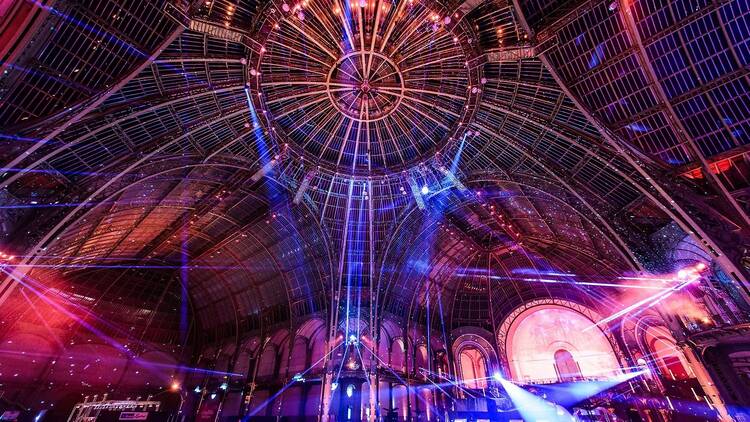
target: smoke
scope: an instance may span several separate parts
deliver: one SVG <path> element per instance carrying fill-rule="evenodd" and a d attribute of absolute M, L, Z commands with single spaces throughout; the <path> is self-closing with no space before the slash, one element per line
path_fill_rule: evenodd
<path fill-rule="evenodd" d="M 695 302 L 693 298 L 686 292 L 682 292 L 671 296 L 661 303 L 663 311 L 674 316 L 682 316 L 697 320 L 703 320 L 710 317 L 706 311 L 702 306 Z"/>
<path fill-rule="evenodd" d="M 675 317 L 685 317 L 697 320 L 703 320 L 709 316 L 703 306 L 689 293 L 689 289 L 694 288 L 693 282 L 699 280 L 699 274 L 705 267 L 691 267 L 670 274 L 633 277 L 629 283 L 638 286 L 643 286 L 643 289 L 630 289 L 620 290 L 617 301 L 625 308 L 641 302 L 642 306 L 632 310 L 630 315 L 639 313 L 653 306 L 658 306 L 662 312 Z M 655 292 L 645 288 L 657 286 L 667 289 Z"/>

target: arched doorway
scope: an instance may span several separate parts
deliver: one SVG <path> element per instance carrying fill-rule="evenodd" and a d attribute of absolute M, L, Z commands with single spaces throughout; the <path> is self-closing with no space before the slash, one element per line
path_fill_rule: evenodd
<path fill-rule="evenodd" d="M 559 349 L 554 353 L 555 367 L 560 381 L 567 382 L 574 381 L 580 379 L 581 377 L 580 367 L 571 353 L 564 349 Z"/>
<path fill-rule="evenodd" d="M 487 380 L 488 374 L 486 357 L 478 348 L 470 346 L 462 349 L 459 354 L 459 365 L 461 372 L 461 380 L 465 388 L 472 389 L 483 389 L 487 388 Z"/>
<path fill-rule="evenodd" d="M 656 326 L 649 326 L 644 333 L 644 338 L 650 357 L 663 377 L 673 380 L 682 380 L 694 377 L 691 369 L 683 354 L 676 345 L 676 342 L 670 333 L 664 327 Z"/>
<path fill-rule="evenodd" d="M 562 382 L 585 379 L 606 379 L 621 374 L 620 365 L 612 345 L 607 337 L 591 318 L 570 307 L 554 304 L 541 304 L 526 309 L 517 314 L 510 324 L 505 337 L 505 349 L 511 376 L 516 381 L 527 383 L 539 383 Z"/>

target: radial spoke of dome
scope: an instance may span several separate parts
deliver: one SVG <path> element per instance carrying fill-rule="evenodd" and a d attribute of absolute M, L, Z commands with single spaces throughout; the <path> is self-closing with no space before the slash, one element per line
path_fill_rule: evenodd
<path fill-rule="evenodd" d="M 383 165 L 387 167 L 386 154 L 385 156 L 384 145 L 385 141 L 383 141 L 385 138 L 382 133 L 379 125 L 373 123 L 373 127 L 375 132 L 375 142 L 381 145 L 380 152 L 380 158 Z"/>
<path fill-rule="evenodd" d="M 330 92 L 350 91 L 352 89 L 348 87 L 342 88 L 330 88 L 326 90 L 318 91 L 308 91 L 302 92 L 298 94 L 288 95 L 281 97 L 277 97 L 266 101 L 267 104 L 275 104 L 284 101 L 288 100 L 292 100 L 296 98 L 309 97 L 315 95 L 326 94 Z"/>
<path fill-rule="evenodd" d="M 317 39 L 316 37 L 308 34 L 304 29 L 300 28 L 294 23 L 292 19 L 287 18 L 286 21 L 293 28 L 294 28 L 301 34 L 311 41 L 323 51 L 336 61 L 338 57 L 321 43 Z"/>
<path fill-rule="evenodd" d="M 375 107 L 376 107 L 378 112 L 382 112 L 383 111 L 378 104 L 378 102 L 377 101 L 373 101 L 375 102 Z M 384 94 L 380 92 L 376 92 L 375 95 L 376 96 L 372 98 L 375 99 L 377 96 L 384 95 Z M 368 112 L 369 114 L 369 109 Z"/>
<path fill-rule="evenodd" d="M 439 37 L 431 39 L 429 43 L 432 50 L 428 50 L 428 52 L 433 51 L 446 51 L 454 49 L 452 45 L 453 41 L 450 38 L 450 33 L 446 31 L 441 31 Z M 413 40 L 410 44 L 415 47 L 413 48 L 406 49 L 401 56 L 398 64 L 402 63 L 418 53 L 425 52 L 425 46 L 422 42 L 422 38 L 421 38 L 417 40 Z M 447 38 L 448 38 L 450 44 L 443 46 L 440 41 Z M 423 38 L 432 37 L 435 33 L 423 34 Z"/>
<path fill-rule="evenodd" d="M 380 75 L 376 78 L 372 79 L 371 83 L 372 82 L 378 82 L 378 81 L 390 78 L 391 76 L 398 75 L 399 73 L 395 71 L 390 71 L 390 72 L 383 75 Z"/>
<path fill-rule="evenodd" d="M 326 141 L 322 144 L 321 153 L 327 148 L 332 139 L 338 131 L 345 119 L 345 116 L 342 114 L 337 112 L 334 107 L 334 116 L 338 116 L 340 118 L 334 127 Z M 314 141 L 314 139 L 324 128 L 326 124 L 322 124 L 308 139 L 302 147 L 304 150 L 308 147 L 310 143 Z"/>
<path fill-rule="evenodd" d="M 422 115 L 435 123 L 446 130 L 450 129 L 444 124 L 418 108 L 415 107 L 411 105 L 404 101 L 402 101 L 402 104 L 407 107 L 413 110 L 419 114 Z"/>
<path fill-rule="evenodd" d="M 328 90 L 319 90 L 317 91 L 307 91 L 300 93 L 290 95 L 286 96 L 276 97 L 272 99 L 269 99 L 265 102 L 269 105 L 274 104 L 288 100 L 304 97 L 318 95 L 323 94 L 327 94 Z M 344 88 L 332 89 L 335 90 L 342 90 L 346 88 Z"/>
<path fill-rule="evenodd" d="M 375 94 L 378 96 L 384 96 L 382 97 L 390 96 L 396 98 L 398 102 L 398 100 L 403 97 L 401 97 L 395 93 L 391 92 L 387 92 L 379 91 Z M 381 106 L 377 106 L 379 112 L 385 112 L 385 109 L 380 107 Z"/>
<path fill-rule="evenodd" d="M 430 77 L 424 76 L 426 77 L 412 78 L 408 79 L 404 78 L 404 82 L 420 82 L 428 80 L 449 81 L 447 80 L 455 81 L 466 82 L 466 76 L 453 77 L 449 76 L 444 76 Z"/>
<path fill-rule="evenodd" d="M 396 21 L 398 20 L 401 13 L 404 7 L 408 0 L 400 0 L 397 7 L 397 10 L 391 15 L 392 17 L 388 22 L 379 50 L 380 54 L 383 52 L 389 40 L 395 25 Z"/>
<path fill-rule="evenodd" d="M 379 23 L 381 12 L 380 2 L 377 0 L 375 5 L 376 9 L 375 19 L 373 24 L 373 28 L 372 32 L 370 49 L 369 50 L 371 53 L 374 52 L 376 43 Z M 372 62 L 375 54 L 370 54 L 368 60 L 366 69 L 366 73 L 369 77 L 372 66 Z"/>
<path fill-rule="evenodd" d="M 306 140 L 302 147 L 304 149 L 312 142 L 313 142 L 315 138 L 326 126 L 330 122 L 334 120 L 334 118 L 339 117 L 340 113 L 334 108 L 326 106 L 327 107 L 323 107 L 324 111 L 326 112 L 324 116 L 320 121 L 320 123 L 316 124 L 314 130 L 309 134 L 305 134 Z"/>
<path fill-rule="evenodd" d="M 327 77 L 327 74 L 309 69 L 310 68 L 301 68 L 293 66 L 289 64 L 278 64 L 271 62 L 267 62 L 262 65 L 285 70 L 296 70 L 302 73 L 312 73 L 320 75 L 324 78 Z"/>
<path fill-rule="evenodd" d="M 359 73 L 359 69 L 357 67 L 356 61 L 353 61 L 350 56 L 345 59 L 345 61 L 348 61 L 353 64 L 353 67 L 357 74 L 356 76 L 351 74 L 351 73 L 346 71 L 339 67 L 338 70 L 339 71 L 349 76 L 354 81 L 359 81 L 364 80 L 364 77 Z"/>
<path fill-rule="evenodd" d="M 346 87 L 351 88 L 354 84 L 348 84 L 336 82 L 316 81 L 271 81 L 267 82 L 262 82 L 260 86 L 279 86 L 302 85 L 308 86 L 312 85 L 325 86 Z"/>
<path fill-rule="evenodd" d="M 315 33 L 321 43 L 332 48 L 338 53 L 343 53 L 343 51 L 339 41 L 340 37 L 334 36 L 330 31 L 324 19 L 330 17 L 330 10 L 327 12 L 316 12 L 311 9 L 312 13 L 307 14 L 310 18 L 305 21 L 304 25 Z M 317 1 L 311 3 L 317 6 Z M 305 7 L 311 7 L 310 3 Z"/>
<path fill-rule="evenodd" d="M 353 126 L 355 122 L 355 120 L 351 119 L 349 119 L 349 124 L 347 128 L 343 137 L 342 144 L 341 148 L 343 149 L 346 144 L 346 143 L 351 132 Z M 323 159 L 322 158 L 325 153 L 325 152 L 336 133 L 334 132 L 333 132 L 331 137 L 326 143 L 325 148 L 322 149 L 320 153 L 319 159 Z"/>
<path fill-rule="evenodd" d="M 336 27 L 338 19 L 331 10 L 319 8 L 318 2 L 314 1 L 309 3 L 309 7 L 314 14 L 326 33 L 330 37 L 329 41 L 334 45 L 342 55 L 346 53 L 342 48 L 339 42 L 340 36 L 336 30 Z M 333 15 L 333 19 L 329 19 L 332 17 Z"/>
<path fill-rule="evenodd" d="M 397 41 L 396 47 L 390 52 L 392 58 L 401 48 L 407 40 L 408 40 L 424 21 L 427 17 L 422 17 L 425 13 L 429 13 L 430 10 L 424 9 L 420 11 L 417 17 L 409 21 L 407 26 L 404 32 L 399 39 L 395 40 Z"/>
<path fill-rule="evenodd" d="M 369 101 L 368 100 L 369 94 L 365 94 L 364 96 L 363 94 L 363 100 L 360 102 L 359 107 L 359 114 L 360 118 L 365 118 L 366 120 L 366 116 L 365 111 L 366 105 Z"/>
<path fill-rule="evenodd" d="M 391 125 L 386 123 L 384 126 L 389 135 L 390 139 L 393 143 L 394 149 L 397 153 L 402 163 L 405 163 L 406 161 L 403 156 L 401 149 L 398 143 L 397 138 L 392 130 Z M 383 148 L 383 153 L 385 156 L 385 148 Z"/>
<path fill-rule="evenodd" d="M 439 63 L 446 61 L 446 60 L 459 59 L 463 56 L 460 55 L 452 55 L 450 56 L 442 57 L 438 59 L 424 62 L 420 63 L 409 68 L 403 69 L 400 71 L 404 74 L 412 70 Z"/>
<path fill-rule="evenodd" d="M 387 95 L 391 96 L 398 97 L 397 92 L 401 90 L 402 89 L 401 87 L 391 86 L 385 86 L 379 85 L 377 91 L 378 94 L 383 95 Z M 389 88 L 385 91 L 384 88 Z"/>
<path fill-rule="evenodd" d="M 354 98 L 350 104 L 356 104 L 356 103 L 359 98 L 361 94 L 362 96 L 362 92 L 361 90 L 357 90 Z M 359 118 L 361 118 L 361 115 L 356 116 Z M 363 100 L 364 102 L 364 99 Z"/>
<path fill-rule="evenodd" d="M 419 148 L 417 148 L 417 140 L 411 135 L 411 131 L 408 130 L 408 127 L 412 125 L 412 121 L 407 121 L 406 124 L 399 118 L 395 116 L 390 116 L 390 119 L 393 120 L 393 124 L 397 127 L 399 131 L 406 139 L 415 151 L 419 151 Z M 405 149 L 398 144 L 398 139 L 394 138 L 393 140 L 399 148 L 401 150 Z M 403 155 L 401 155 L 402 164 L 407 164 L 408 160 L 403 158 Z"/>
<path fill-rule="evenodd" d="M 363 125 L 366 125 L 366 121 L 363 121 L 359 122 L 359 131 L 358 129 L 357 135 L 353 157 L 352 164 L 352 168 L 351 166 L 352 171 L 356 170 L 358 156 L 359 152 L 359 148 L 363 131 Z"/>
<path fill-rule="evenodd" d="M 313 112 L 307 113 L 308 117 L 303 120 L 296 122 L 294 126 L 292 126 L 289 132 L 291 133 L 296 131 L 315 118 L 323 113 L 323 112 L 330 111 L 331 107 L 325 105 L 316 110 L 311 111 Z"/>
<path fill-rule="evenodd" d="M 268 41 L 281 47 L 289 50 L 309 58 L 323 65 L 327 68 L 331 66 L 331 62 L 326 62 L 322 60 L 317 58 L 310 54 L 297 48 L 291 46 L 294 42 L 293 40 L 283 36 L 280 33 L 279 37 L 284 39 L 286 41 L 283 43 L 278 41 L 273 38 L 269 38 Z"/>
<path fill-rule="evenodd" d="M 425 138 L 429 137 L 428 133 L 423 126 L 424 126 L 421 120 L 417 118 L 413 118 L 407 115 L 406 115 L 405 111 L 397 110 L 393 113 L 396 115 L 402 115 L 405 120 L 406 121 L 410 121 L 415 123 L 415 127 L 417 127 L 424 136 Z M 434 140 L 431 140 L 434 145 Z"/>
<path fill-rule="evenodd" d="M 354 44 L 354 40 L 351 28 L 350 28 L 348 16 L 343 11 L 347 9 L 340 4 L 339 0 L 335 0 L 338 6 L 342 12 L 338 14 L 342 23 L 346 36 L 348 42 L 351 48 L 351 51 L 356 51 L 356 48 Z M 342 0 L 347 1 L 349 0 Z"/>
<path fill-rule="evenodd" d="M 287 110 L 282 113 L 274 116 L 278 119 L 290 114 L 301 110 L 307 107 L 314 105 L 323 101 L 327 100 L 329 98 L 326 96 L 322 96 L 319 98 L 300 105 L 294 104 Z"/>
<path fill-rule="evenodd" d="M 347 103 L 351 104 L 355 102 L 357 97 L 357 91 L 351 90 L 353 91 L 348 91 L 343 94 L 341 98 L 341 100 Z"/>
<path fill-rule="evenodd" d="M 285 47 L 289 44 L 295 45 L 297 50 L 312 50 L 324 58 L 329 58 L 328 54 L 316 44 L 311 44 L 307 39 L 312 36 L 317 40 L 321 42 L 324 40 L 318 36 L 317 32 L 308 24 L 304 24 L 300 23 L 304 29 L 304 34 L 301 34 L 297 27 L 288 27 L 286 25 L 282 26 L 280 30 L 274 31 L 274 37 L 268 37 L 269 40 L 276 38 L 280 39 L 276 42 L 283 47 Z M 290 21 L 293 17 L 287 17 L 285 21 L 289 22 L 291 26 L 292 22 Z"/>
<path fill-rule="evenodd" d="M 457 100 L 464 101 L 465 99 L 464 97 L 447 93 L 445 92 L 429 90 L 413 88 L 409 88 L 408 86 L 403 89 L 404 91 L 409 92 L 421 93 L 433 95 L 440 96 Z M 403 88 L 389 87 L 380 87 L 381 90 L 389 91 L 396 90 L 401 91 Z"/>
<path fill-rule="evenodd" d="M 396 118 L 391 116 L 394 123 L 398 128 L 399 130 L 404 136 L 415 151 L 419 151 L 420 150 L 417 145 L 417 141 L 411 134 L 409 127 L 413 123 L 409 120 L 403 123 L 402 119 Z M 408 160 L 404 158 L 402 154 L 400 155 L 403 164 L 407 164 Z M 398 143 L 397 138 L 393 138 L 396 145 L 400 147 Z M 399 148 L 399 150 L 403 150 L 403 148 Z"/>
<path fill-rule="evenodd" d="M 364 16 L 367 9 L 360 7 L 358 12 L 359 16 L 360 34 L 360 53 L 361 65 L 363 80 L 367 80 L 369 78 L 368 69 L 366 61 L 365 37 L 365 33 Z"/>
<path fill-rule="evenodd" d="M 367 162 L 368 170 L 372 169 L 371 168 L 371 164 L 372 158 L 370 154 L 371 152 L 370 128 L 369 107 L 369 103 L 365 101 L 365 129 L 364 127 L 367 146 L 367 152 L 368 158 Z M 355 156 L 355 165 L 356 163 L 356 154 Z M 353 170 L 355 167 L 353 164 Z"/>
<path fill-rule="evenodd" d="M 421 52 L 425 57 L 437 54 L 453 49 L 454 46 L 452 42 L 446 45 L 442 45 L 441 41 L 447 36 L 451 36 L 451 33 L 447 31 L 442 31 L 436 32 L 431 30 L 420 34 L 418 34 L 408 42 L 400 53 L 399 64 L 405 61 L 416 54 Z"/>
<path fill-rule="evenodd" d="M 418 146 L 418 140 L 412 135 L 411 127 L 416 125 L 415 120 L 410 118 L 402 113 L 403 119 L 397 116 L 392 116 L 394 120 L 401 130 L 402 132 L 407 138 L 415 150 L 416 151 L 420 150 Z M 434 141 L 430 138 L 429 138 L 433 143 L 434 145 Z"/>
<path fill-rule="evenodd" d="M 380 64 L 378 66 L 375 71 L 370 74 L 377 75 L 382 66 L 388 62 L 384 60 L 381 60 Z M 393 75 L 397 73 L 395 72 L 390 72 L 389 74 L 375 78 L 371 81 L 373 82 L 377 81 L 383 78 L 383 77 Z"/>
<path fill-rule="evenodd" d="M 355 141 L 355 152 L 353 161 L 353 165 L 352 169 L 354 169 L 354 165 L 356 164 L 356 154 L 357 146 L 359 142 L 360 136 L 362 132 L 361 128 L 362 122 L 360 121 L 352 121 L 358 126 L 354 133 L 355 138 L 354 143 Z M 341 161 L 349 139 L 349 131 L 344 138 L 339 151 L 336 164 L 337 166 L 341 165 Z"/>

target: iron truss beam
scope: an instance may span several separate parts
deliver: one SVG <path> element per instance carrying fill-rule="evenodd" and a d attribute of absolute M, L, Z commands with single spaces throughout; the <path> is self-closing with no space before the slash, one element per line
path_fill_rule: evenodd
<path fill-rule="evenodd" d="M 674 131 L 690 149 L 700 164 L 707 178 L 714 187 L 734 209 L 741 221 L 743 221 L 746 228 L 750 228 L 750 218 L 719 178 L 711 171 L 710 166 L 702 152 L 674 109 L 672 103 L 667 95 L 653 66 L 652 61 L 644 44 L 628 1 L 624 0 L 619 0 L 619 10 L 631 41 L 638 49 L 638 56 L 641 66 L 649 79 L 655 94 L 664 106 Z"/>
<path fill-rule="evenodd" d="M 709 165 L 714 165 L 719 162 L 740 156 L 750 154 L 750 144 L 740 145 L 715 155 L 706 158 Z M 693 162 L 679 167 L 673 170 L 673 174 L 680 175 L 702 168 L 700 163 Z"/>
<path fill-rule="evenodd" d="M 654 193 L 648 195 L 660 209 L 668 215 L 710 255 L 720 264 L 740 287 L 746 301 L 750 302 L 750 292 L 747 285 L 747 276 L 729 256 L 716 241 L 718 235 L 702 224 L 686 210 L 690 208 L 695 209 L 695 204 L 683 203 L 679 197 L 672 194 L 676 187 L 674 183 L 654 173 L 651 169 L 646 167 L 629 148 L 626 143 L 616 135 L 584 105 L 580 98 L 574 94 L 569 84 L 564 81 L 545 53 L 541 51 L 538 56 L 563 91 L 575 104 L 594 127 L 598 129 L 604 138 L 647 182 Z M 532 42 L 538 45 L 538 41 L 527 21 L 519 0 L 512 0 L 521 25 L 531 36 Z M 724 249 L 729 245 L 723 243 Z M 703 210 L 710 213 L 711 209 Z"/>
<path fill-rule="evenodd" d="M 130 72 L 110 87 L 82 104 L 80 109 L 72 114 L 69 118 L 61 123 L 53 130 L 37 141 L 14 159 L 4 165 L 5 168 L 15 168 L 25 159 L 30 155 L 38 150 L 71 126 L 87 116 L 90 113 L 96 109 L 112 95 L 118 91 L 139 74 L 155 60 L 162 52 L 166 48 L 180 36 L 184 28 L 178 25 L 152 53 Z M 8 185 L 7 180 L 0 183 L 0 189 Z M 15 173 L 16 176 L 21 173 Z"/>
<path fill-rule="evenodd" d="M 205 121 L 181 135 L 170 140 L 151 151 L 140 156 L 133 162 L 123 169 L 117 174 L 110 178 L 103 184 L 89 194 L 88 198 L 69 212 L 50 230 L 37 243 L 34 247 L 29 250 L 29 254 L 34 254 L 45 246 L 50 246 L 47 244 L 54 241 L 54 236 L 64 230 L 80 210 L 86 207 L 87 203 L 94 200 L 100 195 L 106 192 L 108 188 L 144 164 L 150 162 L 164 152 L 170 147 L 183 141 L 196 132 L 207 128 L 214 124 L 222 122 L 226 122 L 235 117 L 246 113 L 246 109 L 240 108 L 237 110 L 218 116 L 214 119 Z M 0 305 L 4 302 L 12 292 L 17 284 L 13 278 L 7 276 L 0 284 Z M 39 258 L 35 255 L 32 257 L 26 258 L 20 263 L 24 265 L 33 265 Z"/>
<path fill-rule="evenodd" d="M 171 18 L 182 26 L 192 31 L 204 34 L 214 38 L 242 44 L 252 49 L 258 44 L 244 31 L 232 26 L 227 26 L 214 22 L 208 20 L 195 18 L 190 16 L 171 2 L 167 2 L 165 9 L 165 13 Z"/>
<path fill-rule="evenodd" d="M 33 151 L 28 151 L 20 155 L 10 165 L 14 163 L 18 166 L 23 168 L 22 170 L 13 174 L 0 182 L 0 189 L 5 188 L 20 178 L 27 172 L 36 168 L 73 147 L 95 137 L 97 134 L 145 114 L 186 101 L 193 100 L 206 96 L 212 96 L 218 94 L 232 91 L 242 89 L 242 85 L 234 84 L 230 84 L 221 88 L 207 89 L 201 89 L 186 95 L 177 95 L 170 97 L 165 101 L 154 103 L 150 106 L 139 110 L 95 128 L 68 142 L 59 146 L 33 162 L 24 166 L 19 166 Z"/>
<path fill-rule="evenodd" d="M 551 21 L 544 23 L 543 27 L 539 28 L 535 31 L 527 26 L 526 30 L 528 31 L 530 36 L 534 36 L 539 46 L 543 45 L 551 41 L 555 38 L 559 30 L 590 10 L 595 6 L 601 2 L 601 0 L 577 0 L 563 12 L 555 15 Z M 521 15 L 522 11 L 515 0 L 513 2 L 517 9 L 518 14 Z"/>

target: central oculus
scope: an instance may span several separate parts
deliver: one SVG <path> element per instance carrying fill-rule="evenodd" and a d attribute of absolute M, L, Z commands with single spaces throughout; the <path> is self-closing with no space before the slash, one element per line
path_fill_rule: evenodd
<path fill-rule="evenodd" d="M 384 174 L 404 170 L 432 158 L 464 134 L 472 120 L 481 91 L 477 89 L 482 72 L 471 29 L 457 12 L 451 12 L 439 3 L 411 0 L 364 0 L 349 3 L 336 0 L 309 0 L 292 4 L 278 0 L 266 13 L 266 17 L 255 30 L 254 38 L 262 48 L 259 54 L 251 55 L 248 63 L 251 98 L 264 126 L 275 142 L 287 145 L 290 153 L 307 165 L 342 174 L 366 176 Z"/>
<path fill-rule="evenodd" d="M 387 57 L 381 54 L 373 52 L 353 52 L 344 56 L 332 67 L 327 79 L 328 95 L 333 105 L 342 113 L 359 122 L 372 122 L 380 120 L 393 113 L 398 107 L 405 95 L 406 91 L 403 78 L 395 63 Z"/>

